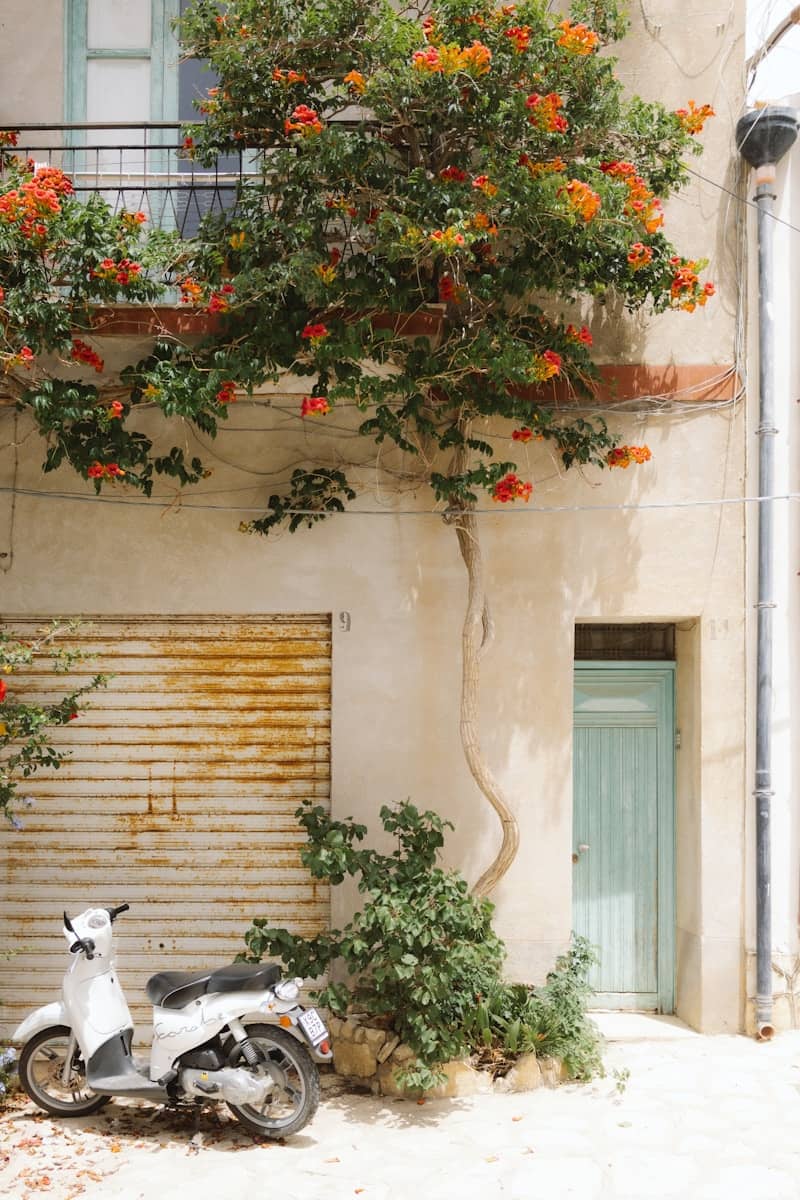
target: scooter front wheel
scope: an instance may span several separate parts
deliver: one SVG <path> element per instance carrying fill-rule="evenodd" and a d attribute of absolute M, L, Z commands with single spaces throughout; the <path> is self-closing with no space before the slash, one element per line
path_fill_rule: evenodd
<path fill-rule="evenodd" d="M 54 1116 L 75 1117 L 91 1114 L 107 1104 L 111 1097 L 95 1093 L 87 1086 L 85 1068 L 80 1049 L 75 1041 L 71 1030 L 65 1026 L 54 1026 L 38 1032 L 24 1047 L 19 1058 L 19 1077 L 23 1088 L 32 1101 L 46 1112 Z"/>
<path fill-rule="evenodd" d="M 318 1106 L 320 1097 L 320 1083 L 317 1068 L 304 1046 L 282 1028 L 267 1024 L 252 1024 L 247 1027 L 248 1039 L 262 1060 L 262 1065 L 247 1068 L 259 1075 L 270 1074 L 276 1084 L 262 1106 L 228 1104 L 229 1111 L 251 1132 L 272 1139 L 280 1139 L 296 1133 L 311 1121 Z M 240 1068 L 246 1067 L 239 1045 L 234 1045 L 229 1051 L 229 1064 Z"/>

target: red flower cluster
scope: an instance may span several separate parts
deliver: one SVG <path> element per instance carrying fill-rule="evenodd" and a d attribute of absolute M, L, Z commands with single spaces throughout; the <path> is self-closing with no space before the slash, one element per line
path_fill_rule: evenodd
<path fill-rule="evenodd" d="M 92 479 L 105 478 L 120 478 L 125 475 L 125 471 L 115 462 L 104 464 L 94 461 L 87 471 L 87 476 Z"/>
<path fill-rule="evenodd" d="M 430 45 L 423 51 L 416 51 L 412 56 L 412 67 L 419 72 L 425 74 L 440 74 L 448 76 L 463 72 L 475 77 L 486 74 L 490 69 L 492 54 L 490 49 L 475 39 L 469 47 L 463 49 L 454 43 L 446 45 Z"/>
<path fill-rule="evenodd" d="M 631 245 L 627 255 L 627 260 L 632 270 L 636 271 L 646 266 L 652 261 L 653 255 L 653 249 L 638 240 Z"/>
<path fill-rule="evenodd" d="M 599 211 L 601 204 L 600 196 L 586 184 L 579 180 L 573 179 L 561 190 L 566 192 L 569 205 L 587 224 Z"/>
<path fill-rule="evenodd" d="M 561 357 L 557 352 L 548 349 L 541 353 L 534 355 L 532 364 L 528 373 L 534 382 L 543 382 L 560 374 L 562 363 Z"/>
<path fill-rule="evenodd" d="M 109 419 L 119 419 L 123 416 L 124 407 L 121 401 L 114 400 L 107 411 Z"/>
<path fill-rule="evenodd" d="M 235 290 L 232 284 L 225 284 L 218 290 L 212 292 L 207 306 L 207 311 L 211 314 L 228 312 L 230 308 L 230 298 L 234 293 Z"/>
<path fill-rule="evenodd" d="M 586 56 L 592 53 L 597 47 L 599 43 L 599 37 L 597 33 L 591 30 L 584 24 L 572 24 L 567 20 L 563 20 L 558 27 L 563 31 L 557 42 L 558 46 L 577 56 Z"/>
<path fill-rule="evenodd" d="M 105 258 L 100 263 L 91 273 L 91 277 L 108 280 L 114 280 L 122 287 L 128 286 L 132 280 L 141 273 L 141 265 L 127 258 L 122 258 L 117 262 L 110 258 Z"/>
<path fill-rule="evenodd" d="M 38 169 L 35 173 L 32 182 L 40 187 L 54 191 L 59 195 L 74 195 L 74 187 L 72 181 L 60 168 L 45 166 Z"/>
<path fill-rule="evenodd" d="M 324 323 L 316 323 L 314 324 L 306 324 L 301 333 L 301 338 L 309 341 L 312 346 L 316 346 L 329 336 L 329 331 L 327 327 Z"/>
<path fill-rule="evenodd" d="M 461 168 L 451 165 L 441 170 L 439 174 L 440 178 L 445 181 L 460 182 L 465 182 L 467 177 L 465 172 Z"/>
<path fill-rule="evenodd" d="M 0 147 L 5 146 L 17 147 L 19 135 L 17 131 L 9 130 L 7 131 L 0 131 Z"/>
<path fill-rule="evenodd" d="M 314 396 L 312 397 L 304 397 L 301 406 L 301 416 L 326 415 L 330 410 L 330 406 L 327 399 L 322 396 Z"/>
<path fill-rule="evenodd" d="M 527 50 L 529 44 L 531 29 L 527 24 L 523 26 L 514 26 L 505 31 L 505 36 L 511 40 L 516 52 L 521 53 Z"/>
<path fill-rule="evenodd" d="M 35 357 L 32 350 L 25 344 L 18 352 L 5 356 L 3 360 L 3 368 L 5 372 L 21 366 L 31 370 Z"/>
<path fill-rule="evenodd" d="M 336 277 L 336 269 L 341 259 L 341 252 L 337 247 L 333 247 L 330 251 L 328 263 L 320 264 L 314 268 L 315 272 L 326 286 L 332 284 Z"/>
<path fill-rule="evenodd" d="M 358 210 L 347 197 L 341 196 L 331 196 L 326 199 L 325 203 L 325 207 L 332 210 L 337 209 L 348 214 L 349 216 L 353 217 L 357 216 Z"/>
<path fill-rule="evenodd" d="M 0 304 L 1 306 L 4 302 L 5 298 L 5 294 L 4 290 L 1 286 L 0 288 Z"/>
<path fill-rule="evenodd" d="M 661 210 L 661 203 L 647 186 L 642 177 L 637 174 L 633 164 L 623 161 L 614 161 L 600 163 L 601 170 L 606 174 L 623 181 L 628 189 L 628 197 L 624 207 L 625 213 L 639 219 L 648 233 L 654 233 L 663 223 L 663 214 Z"/>
<path fill-rule="evenodd" d="M 609 467 L 627 469 L 634 462 L 641 464 L 651 459 L 652 455 L 648 446 L 633 446 L 623 445 L 615 448 L 608 452 L 606 460 Z"/>
<path fill-rule="evenodd" d="M 227 380 L 221 384 L 220 390 L 216 393 L 216 398 L 219 403 L 225 405 L 236 401 L 235 386 L 235 381 Z"/>
<path fill-rule="evenodd" d="M 586 325 L 582 325 L 579 331 L 573 324 L 568 324 L 565 331 L 567 340 L 578 343 L 582 343 L 588 347 L 592 346 L 593 342 L 593 336 Z"/>
<path fill-rule="evenodd" d="M 40 173 L 38 171 L 33 179 L 21 185 L 19 189 L 11 189 L 0 197 L 0 223 L 17 226 L 21 235 L 27 239 L 47 236 L 47 221 L 60 213 L 61 209 L 57 192 L 53 187 L 41 186 L 37 180 Z M 59 179 L 72 188 L 71 182 L 58 170 Z"/>
<path fill-rule="evenodd" d="M 286 86 L 294 84 L 307 82 L 307 77 L 305 73 L 296 71 L 291 69 L 285 71 L 276 67 L 272 73 L 272 80 Z"/>
<path fill-rule="evenodd" d="M 510 473 L 505 476 L 495 485 L 492 498 L 496 502 L 504 503 L 513 502 L 518 498 L 528 502 L 534 486 L 529 482 L 523 482 L 515 473 Z"/>
<path fill-rule="evenodd" d="M 526 107 L 530 109 L 529 123 L 534 126 L 545 131 L 564 133 L 568 128 L 568 121 L 559 111 L 563 106 L 563 100 L 557 93 L 551 92 L 544 96 L 537 93 L 530 94 L 526 100 Z"/>
<path fill-rule="evenodd" d="M 144 224 L 147 220 L 146 214 L 141 210 L 136 212 L 125 212 L 121 213 L 121 219 L 127 228 L 132 231 L 138 226 Z"/>
<path fill-rule="evenodd" d="M 709 281 L 701 287 L 699 283 L 698 271 L 707 263 L 688 260 L 683 260 L 678 256 L 673 256 L 669 261 L 674 273 L 670 289 L 672 307 L 691 312 L 698 306 L 704 307 L 708 299 L 715 294 L 715 285 Z"/>
<path fill-rule="evenodd" d="M 457 249 L 466 245 L 466 240 L 463 234 L 458 231 L 454 226 L 450 226 L 443 230 L 439 229 L 431 232 L 428 240 L 447 253 L 451 253 Z"/>
<path fill-rule="evenodd" d="M 451 275 L 445 274 L 439 279 L 438 288 L 439 300 L 444 303 L 453 302 L 458 302 L 461 298 L 463 294 L 463 289 L 457 286 Z"/>
<path fill-rule="evenodd" d="M 0 679 L 0 702 L 4 701 L 6 697 L 7 691 L 7 686 L 4 680 Z"/>
<path fill-rule="evenodd" d="M 561 173 L 565 171 L 567 165 L 561 157 L 557 157 L 551 160 L 539 162 L 533 161 L 527 154 L 521 153 L 518 160 L 518 165 L 525 167 L 534 178 L 542 174 L 555 173 Z"/>
<path fill-rule="evenodd" d="M 74 338 L 72 343 L 71 356 L 72 360 L 92 367 L 99 373 L 103 372 L 104 363 L 98 354 L 86 343 L 80 339 Z"/>
<path fill-rule="evenodd" d="M 287 118 L 284 123 L 284 130 L 286 135 L 297 134 L 306 137 L 314 136 L 322 132 L 323 126 L 316 111 L 312 110 L 308 106 L 300 104 L 291 113 L 291 118 Z"/>
<path fill-rule="evenodd" d="M 178 286 L 181 292 L 181 303 L 187 304 L 196 302 L 202 298 L 203 293 L 203 289 L 194 278 L 188 276 L 178 281 Z"/>
<path fill-rule="evenodd" d="M 497 194 L 498 187 L 490 181 L 488 175 L 483 174 L 476 177 L 472 182 L 472 187 L 477 190 L 482 191 L 486 196 L 491 198 Z"/>
<path fill-rule="evenodd" d="M 512 431 L 512 440 L 524 443 L 526 443 L 532 440 L 542 441 L 544 436 L 540 433 L 534 434 L 531 428 L 526 426 Z"/>
<path fill-rule="evenodd" d="M 362 95 L 366 90 L 366 81 L 363 75 L 356 70 L 352 70 L 343 77 L 343 82 L 354 92 L 358 95 Z"/>
<path fill-rule="evenodd" d="M 684 130 L 693 136 L 702 130 L 706 120 L 716 115 L 714 109 L 709 104 L 705 104 L 698 108 L 693 100 L 688 100 L 689 109 L 677 109 L 675 114 Z"/>

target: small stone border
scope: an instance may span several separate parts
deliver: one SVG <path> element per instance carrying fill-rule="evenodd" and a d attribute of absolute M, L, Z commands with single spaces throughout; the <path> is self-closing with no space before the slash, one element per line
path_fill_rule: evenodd
<path fill-rule="evenodd" d="M 334 1071 L 340 1077 L 370 1088 L 373 1094 L 396 1097 L 409 1095 L 395 1080 L 395 1071 L 415 1057 L 414 1051 L 390 1031 L 370 1025 L 357 1015 L 344 1018 L 329 1017 L 328 1024 L 332 1038 Z M 528 1092 L 541 1087 L 555 1087 L 568 1079 L 560 1059 L 527 1054 L 520 1056 L 506 1076 L 495 1079 L 487 1072 L 477 1069 L 468 1059 L 452 1061 L 441 1065 L 446 1078 L 443 1083 L 425 1094 L 430 1099 L 463 1097 L 480 1094 Z"/>

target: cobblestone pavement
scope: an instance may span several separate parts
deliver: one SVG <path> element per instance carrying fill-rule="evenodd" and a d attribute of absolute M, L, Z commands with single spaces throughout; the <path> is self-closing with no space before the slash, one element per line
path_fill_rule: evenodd
<path fill-rule="evenodd" d="M 73 1124 L 35 1116 L 32 1107 L 20 1104 L 5 1115 L 0 1133 L 0 1194 L 21 1199 L 71 1200 L 79 1196 L 132 1200 L 245 1199 L 336 1200 L 358 1196 L 366 1200 L 557 1200 L 574 1197 L 583 1200 L 800 1200 L 800 1033 L 785 1034 L 762 1046 L 742 1037 L 701 1037 L 677 1026 L 662 1025 L 655 1039 L 643 1024 L 644 1037 L 608 1044 L 605 1079 L 584 1086 L 420 1104 L 327 1092 L 313 1125 L 284 1145 L 255 1144 L 219 1111 L 169 1116 L 145 1105 L 112 1104 L 95 1116 Z"/>

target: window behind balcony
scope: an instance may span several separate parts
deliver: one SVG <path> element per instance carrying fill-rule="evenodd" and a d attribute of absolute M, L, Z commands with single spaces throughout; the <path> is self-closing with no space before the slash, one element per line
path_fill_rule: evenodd
<path fill-rule="evenodd" d="M 203 62 L 179 62 L 179 45 L 171 24 L 188 6 L 191 0 L 67 0 L 66 106 L 67 120 L 73 127 L 66 140 L 73 149 L 65 158 L 65 167 L 73 176 L 79 193 L 99 192 L 115 209 L 144 210 L 152 224 L 193 236 L 204 213 L 232 206 L 242 163 L 239 155 L 227 156 L 210 169 L 201 169 L 177 151 L 181 138 L 179 122 L 201 119 L 193 104 L 216 80 Z"/>
<path fill-rule="evenodd" d="M 68 0 L 67 91 L 68 120 L 74 123 L 175 121 L 178 117 L 178 46 L 170 24 L 178 14 L 178 0 Z"/>

